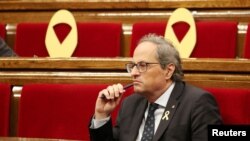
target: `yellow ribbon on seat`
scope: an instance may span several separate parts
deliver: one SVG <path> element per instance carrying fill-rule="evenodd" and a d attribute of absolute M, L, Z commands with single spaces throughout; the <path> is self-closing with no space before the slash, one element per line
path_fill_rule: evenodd
<path fill-rule="evenodd" d="M 67 10 L 58 10 L 53 16 L 48 26 L 45 41 L 46 47 L 51 58 L 52 57 L 71 57 L 73 53 L 76 48 L 78 39 L 76 22 L 73 15 Z M 68 24 L 71 28 L 71 30 L 66 37 L 62 43 L 60 43 L 59 39 L 58 39 L 53 27 L 60 23 L 64 23 Z"/>
<path fill-rule="evenodd" d="M 178 8 L 173 12 L 168 21 L 168 22 L 164 37 L 168 40 L 172 41 L 175 46 L 179 52 L 181 58 L 189 58 L 195 46 L 196 42 L 196 27 L 194 19 L 191 12 L 188 9 L 184 8 Z M 190 27 L 188 31 L 180 43 L 174 32 L 172 25 L 173 25 L 178 22 L 180 22 L 180 21 L 188 23 L 190 26 Z"/>

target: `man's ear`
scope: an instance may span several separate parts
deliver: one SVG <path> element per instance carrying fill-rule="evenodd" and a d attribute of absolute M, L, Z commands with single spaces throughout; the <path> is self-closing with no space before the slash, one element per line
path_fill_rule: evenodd
<path fill-rule="evenodd" d="M 170 79 L 172 76 L 175 70 L 175 65 L 171 63 L 167 65 L 165 69 L 165 75 L 166 79 Z"/>

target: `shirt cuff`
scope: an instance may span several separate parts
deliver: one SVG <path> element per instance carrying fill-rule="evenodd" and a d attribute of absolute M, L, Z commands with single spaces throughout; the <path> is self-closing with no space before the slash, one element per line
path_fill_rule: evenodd
<path fill-rule="evenodd" d="M 102 126 L 107 123 L 110 119 L 110 115 L 109 117 L 103 119 L 97 120 L 94 118 L 92 118 L 91 124 L 90 128 L 92 129 L 96 129 Z"/>

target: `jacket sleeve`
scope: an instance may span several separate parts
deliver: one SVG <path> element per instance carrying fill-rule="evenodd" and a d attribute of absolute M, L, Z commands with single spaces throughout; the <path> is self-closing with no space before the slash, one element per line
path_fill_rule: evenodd
<path fill-rule="evenodd" d="M 89 128 L 90 138 L 91 141 L 114 141 L 113 136 L 112 127 L 112 123 L 111 118 L 107 123 L 100 127 L 101 128 L 93 129 Z"/>
<path fill-rule="evenodd" d="M 222 122 L 218 107 L 216 102 L 214 98 L 211 94 L 207 93 L 206 93 L 202 95 L 196 100 L 194 105 L 192 109 L 191 119 L 192 123 L 192 141 L 206 141 L 207 139 L 208 132 L 207 125 L 222 124 Z"/>

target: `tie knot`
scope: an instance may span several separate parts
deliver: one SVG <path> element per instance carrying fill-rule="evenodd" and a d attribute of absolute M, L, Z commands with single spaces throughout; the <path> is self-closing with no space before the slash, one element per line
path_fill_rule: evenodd
<path fill-rule="evenodd" d="M 158 108 L 158 104 L 154 103 L 150 103 L 149 112 L 152 113 L 153 112 L 154 114 L 154 111 Z"/>

